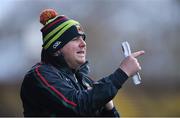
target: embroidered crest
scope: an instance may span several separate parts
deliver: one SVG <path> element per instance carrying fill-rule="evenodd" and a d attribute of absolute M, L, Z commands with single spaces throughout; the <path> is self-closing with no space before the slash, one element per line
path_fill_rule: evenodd
<path fill-rule="evenodd" d="M 58 47 L 61 43 L 60 41 L 56 41 L 53 46 L 54 49 Z"/>

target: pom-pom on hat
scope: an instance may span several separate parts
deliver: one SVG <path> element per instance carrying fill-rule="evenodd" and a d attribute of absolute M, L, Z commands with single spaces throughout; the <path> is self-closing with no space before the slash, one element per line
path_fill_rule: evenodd
<path fill-rule="evenodd" d="M 85 34 L 79 22 L 76 21 L 67 17 L 67 16 L 62 15 L 58 15 L 58 13 L 53 9 L 46 9 L 42 11 L 40 15 L 40 24 L 41 22 L 44 26 L 41 30 L 43 37 L 43 46 L 42 44 L 43 49 L 50 53 L 54 53 L 55 52 L 61 48 L 70 41 L 74 38 L 78 36 L 83 36 L 84 40 L 85 38 Z"/>

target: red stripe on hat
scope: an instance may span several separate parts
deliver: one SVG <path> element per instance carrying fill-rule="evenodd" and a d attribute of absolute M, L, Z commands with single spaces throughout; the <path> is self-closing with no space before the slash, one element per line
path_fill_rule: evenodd
<path fill-rule="evenodd" d="M 42 29 L 42 32 L 45 32 L 48 28 L 61 21 L 68 18 L 64 17 L 61 17 L 63 18 L 60 18 L 57 20 L 51 23 L 46 27 Z"/>
<path fill-rule="evenodd" d="M 38 76 L 39 76 L 41 80 L 45 85 L 46 86 L 48 87 L 56 94 L 67 103 L 75 107 L 76 105 L 77 107 L 77 104 L 69 100 L 59 91 L 54 87 L 48 83 L 46 79 L 40 74 L 39 70 L 40 64 L 38 67 L 37 66 L 35 70 Z"/>

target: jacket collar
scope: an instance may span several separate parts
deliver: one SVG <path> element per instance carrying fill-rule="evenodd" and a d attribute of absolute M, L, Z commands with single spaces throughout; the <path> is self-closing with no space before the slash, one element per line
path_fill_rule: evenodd
<path fill-rule="evenodd" d="M 63 71 L 68 74 L 72 74 L 81 73 L 88 74 L 89 72 L 89 65 L 88 67 L 89 62 L 87 61 L 78 68 L 76 69 L 70 69 L 68 65 L 67 64 L 65 65 L 55 65 L 55 67 L 59 70 Z"/>

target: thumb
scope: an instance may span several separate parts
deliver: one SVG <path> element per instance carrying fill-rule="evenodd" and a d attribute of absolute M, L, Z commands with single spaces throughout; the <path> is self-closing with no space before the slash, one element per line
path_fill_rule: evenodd
<path fill-rule="evenodd" d="M 144 54 L 146 52 L 142 50 L 140 51 L 138 51 L 131 54 L 134 58 L 138 57 Z"/>

